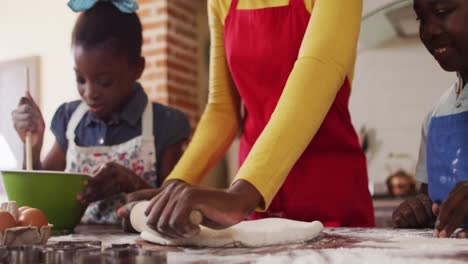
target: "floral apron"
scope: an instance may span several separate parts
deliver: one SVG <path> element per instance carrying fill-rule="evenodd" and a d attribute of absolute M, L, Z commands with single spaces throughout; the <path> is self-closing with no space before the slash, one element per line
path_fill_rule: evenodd
<path fill-rule="evenodd" d="M 68 124 L 66 134 L 68 142 L 68 147 L 66 155 L 66 172 L 72 172 L 90 174 L 100 166 L 107 162 L 115 162 L 131 170 L 144 179 L 155 188 L 157 184 L 155 142 L 153 132 L 153 111 L 151 102 L 148 103 L 142 116 L 142 135 L 121 144 L 109 146 L 95 146 L 89 147 L 77 146 L 75 142 L 75 130 L 81 120 L 88 110 L 88 106 L 82 102 L 76 110 L 75 110 Z M 116 210 L 125 203 L 125 194 L 121 193 L 90 204 L 86 210 L 81 222 L 88 224 L 118 224 L 120 221 L 116 214 Z"/>

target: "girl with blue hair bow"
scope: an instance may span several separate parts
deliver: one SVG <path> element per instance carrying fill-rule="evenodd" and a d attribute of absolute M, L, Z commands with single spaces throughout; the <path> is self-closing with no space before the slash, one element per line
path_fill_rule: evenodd
<path fill-rule="evenodd" d="M 125 194 L 143 189 L 157 187 L 170 172 L 181 155 L 183 142 L 189 137 L 190 129 L 186 116 L 179 111 L 150 101 L 138 81 L 145 67 L 145 59 L 141 56 L 142 38 L 142 29 L 140 21 L 135 11 L 139 7 L 134 1 L 126 0 L 99 1 L 95 0 L 72 0 L 68 4 L 73 11 L 82 12 L 78 18 L 74 27 L 72 37 L 72 50 L 77 87 L 82 100 L 65 103 L 58 108 L 52 121 L 51 128 L 56 140 L 54 145 L 43 161 L 39 160 L 45 126 L 41 112 L 29 94 L 22 98 L 18 107 L 13 113 L 15 127 L 23 142 L 27 132 L 31 132 L 34 155 L 33 168 L 37 170 L 64 170 L 70 172 L 86 173 L 93 176 L 85 185 L 84 191 L 78 195 L 77 200 L 88 207 L 82 219 L 83 223 L 114 224 L 120 222 L 115 211 L 125 203 Z"/>

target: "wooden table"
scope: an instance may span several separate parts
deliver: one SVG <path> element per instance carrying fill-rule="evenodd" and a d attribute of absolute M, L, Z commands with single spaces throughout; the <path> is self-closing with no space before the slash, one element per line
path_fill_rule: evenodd
<path fill-rule="evenodd" d="M 102 240 L 104 247 L 113 244 L 140 244 L 146 250 L 159 252 L 165 256 L 166 263 L 221 263 L 225 264 L 232 263 L 376 263 L 380 264 L 389 263 L 468 263 L 468 240 L 452 239 L 438 239 L 432 238 L 432 230 L 400 230 L 376 228 L 326 228 L 318 238 L 303 244 L 277 246 L 262 248 L 189 248 L 160 246 L 141 241 L 137 235 L 125 234 L 115 227 L 81 226 L 76 229 L 76 234 L 64 236 L 52 237 L 49 242 L 69 240 Z"/>

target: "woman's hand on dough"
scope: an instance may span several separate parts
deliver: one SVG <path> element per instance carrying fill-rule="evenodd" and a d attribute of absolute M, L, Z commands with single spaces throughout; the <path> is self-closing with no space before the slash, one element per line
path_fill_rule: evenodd
<path fill-rule="evenodd" d="M 102 165 L 93 173 L 93 177 L 85 183 L 85 187 L 83 192 L 79 194 L 77 198 L 80 203 L 85 204 L 103 199 L 109 196 L 120 193 L 127 193 L 142 189 L 149 188 L 150 186 L 147 182 L 132 171 L 121 165 L 114 162 L 109 162 Z"/>
<path fill-rule="evenodd" d="M 201 224 L 212 229 L 221 229 L 229 227 L 242 221 L 250 212 L 256 208 L 261 201 L 261 197 L 258 191 L 246 181 L 240 180 L 235 183 L 228 189 L 216 189 L 200 187 L 196 187 L 179 180 L 171 180 L 164 183 L 162 187 L 157 192 L 151 201 L 145 213 L 148 218 L 147 225 L 163 236 L 171 239 L 186 238 L 196 235 L 200 232 L 199 226 L 190 222 L 190 214 L 195 210 L 200 211 L 203 216 L 203 220 Z"/>
<path fill-rule="evenodd" d="M 416 197 L 412 197 L 405 201 L 393 212 L 392 219 L 394 227 L 399 228 L 417 228 L 430 227 L 434 223 L 435 219 L 435 214 L 432 209 L 432 202 L 429 197 L 425 194 L 418 194 Z"/>
<path fill-rule="evenodd" d="M 133 229 L 130 220 L 130 215 L 131 211 L 136 204 L 140 201 L 149 200 L 155 196 L 160 190 L 151 188 L 149 189 L 145 189 L 139 190 L 135 192 L 129 193 L 126 196 L 126 204 L 118 209 L 117 213 L 118 217 L 122 219 L 122 229 L 126 232 L 134 233 L 137 231 Z"/>
<path fill-rule="evenodd" d="M 130 215 L 131 210 L 136 203 L 140 201 L 151 200 L 154 196 L 160 192 L 160 189 L 156 188 L 150 188 L 148 189 L 144 189 L 129 193 L 126 196 L 126 205 L 123 206 L 118 209 L 117 214 L 120 218 L 128 218 Z"/>

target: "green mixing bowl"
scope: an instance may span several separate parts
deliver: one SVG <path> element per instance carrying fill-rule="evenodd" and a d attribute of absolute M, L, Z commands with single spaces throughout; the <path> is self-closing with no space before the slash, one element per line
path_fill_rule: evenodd
<path fill-rule="evenodd" d="M 80 221 L 85 209 L 77 202 L 76 197 L 83 189 L 83 182 L 91 177 L 84 174 L 75 174 L 62 172 L 48 171 L 1 171 L 4 187 L 9 201 L 16 201 L 18 207 L 23 206 L 28 206 L 42 210 L 45 214 L 48 220 L 53 226 L 53 231 L 71 231 Z"/>

